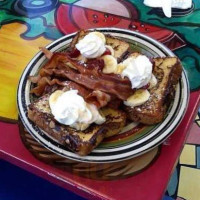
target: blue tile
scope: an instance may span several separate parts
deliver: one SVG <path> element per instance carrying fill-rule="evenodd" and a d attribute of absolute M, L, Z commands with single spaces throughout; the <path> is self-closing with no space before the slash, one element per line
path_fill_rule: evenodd
<path fill-rule="evenodd" d="M 171 177 L 170 181 L 169 181 L 167 189 L 169 196 L 171 196 L 175 194 L 178 182 L 178 177 L 177 168 L 176 168 L 172 176 Z"/>
<path fill-rule="evenodd" d="M 174 200 L 174 198 L 170 197 L 166 195 L 165 195 L 162 200 Z"/>
<path fill-rule="evenodd" d="M 198 146 L 196 147 L 197 155 L 196 153 L 197 157 L 196 156 L 197 163 L 197 168 L 200 169 L 200 146 Z"/>

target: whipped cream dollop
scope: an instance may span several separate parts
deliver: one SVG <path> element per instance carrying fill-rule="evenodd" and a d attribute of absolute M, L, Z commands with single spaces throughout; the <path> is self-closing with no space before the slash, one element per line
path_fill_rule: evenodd
<path fill-rule="evenodd" d="M 148 84 L 151 78 L 152 74 L 152 64 L 149 59 L 145 56 L 144 55 L 140 55 L 136 57 L 131 57 L 127 59 L 122 63 L 124 67 L 123 71 L 121 73 L 122 77 L 128 77 L 131 82 L 132 87 L 133 89 L 135 88 L 137 89 L 142 87 Z"/>
<path fill-rule="evenodd" d="M 76 47 L 85 58 L 96 58 L 102 55 L 105 51 L 106 50 L 105 43 L 106 40 L 104 35 L 102 33 L 98 32 L 91 32 L 82 39 L 76 44 Z"/>
<path fill-rule="evenodd" d="M 91 123 L 101 124 L 105 122 L 105 118 L 101 115 L 95 105 L 86 103 L 82 96 L 78 95 L 78 91 L 76 90 L 71 90 L 64 92 L 60 90 L 57 90 L 50 96 L 49 101 L 50 106 L 52 114 L 53 114 L 55 119 L 62 124 L 67 125 L 68 125 L 77 129 L 78 130 L 85 130 Z"/>

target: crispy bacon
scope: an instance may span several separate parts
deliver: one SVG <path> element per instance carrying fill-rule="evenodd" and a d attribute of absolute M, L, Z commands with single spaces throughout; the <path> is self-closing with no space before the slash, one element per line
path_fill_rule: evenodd
<path fill-rule="evenodd" d="M 115 74 L 110 74 L 108 75 L 101 72 L 101 70 L 94 69 L 88 68 L 90 67 L 85 66 L 70 58 L 68 56 L 66 53 L 54 53 L 52 57 L 48 63 L 40 70 L 40 76 L 46 76 L 53 75 L 59 78 L 59 77 L 66 78 L 77 83 L 82 85 L 87 88 L 94 90 L 99 90 L 110 94 L 115 95 L 120 99 L 122 100 L 126 100 L 129 96 L 133 94 L 134 90 L 131 88 L 131 84 L 129 80 L 126 78 L 124 79 Z M 71 66 L 71 64 L 73 66 L 73 70 Z M 70 66 L 67 64 L 70 63 Z"/>
<path fill-rule="evenodd" d="M 30 93 L 32 93 L 36 95 L 36 96 L 40 96 L 44 94 L 45 92 L 46 87 L 48 86 L 52 86 L 56 85 L 61 86 L 65 87 L 63 86 L 68 86 L 68 81 L 62 82 L 57 79 L 54 79 L 50 80 L 50 78 L 46 77 L 40 77 L 40 79 L 39 79 L 36 87 L 32 89 Z M 33 77 L 30 78 L 30 79 L 31 80 Z"/>
<path fill-rule="evenodd" d="M 30 77 L 30 80 L 35 83 L 37 83 L 37 85 L 31 92 L 38 96 L 42 95 L 44 93 L 47 86 L 57 85 L 65 87 L 70 83 L 70 87 L 74 89 L 78 88 L 80 95 L 84 97 L 88 102 L 93 100 L 93 103 L 99 107 L 105 106 L 111 99 L 114 95 L 114 99 L 119 98 L 119 102 L 126 99 L 133 94 L 133 90 L 130 82 L 127 78 L 121 78 L 121 76 L 114 74 L 104 74 L 102 71 L 103 67 L 102 60 L 95 59 L 83 64 L 77 61 L 72 58 L 66 53 L 50 53 L 47 49 L 43 48 L 42 50 L 49 59 L 50 59 L 39 72 L 39 75 L 35 77 Z M 63 79 L 65 81 L 59 81 Z M 85 91 L 81 93 L 80 91 Z"/>
<path fill-rule="evenodd" d="M 33 83 L 38 83 L 41 78 L 39 74 L 38 76 L 29 76 L 28 79 Z"/>
<path fill-rule="evenodd" d="M 51 58 L 53 55 L 53 53 L 44 47 L 39 47 L 39 48 L 45 55 L 48 59 L 52 59 Z"/>
<path fill-rule="evenodd" d="M 127 85 L 121 84 L 116 84 L 116 82 L 103 79 L 102 77 L 94 77 L 93 75 L 89 76 L 85 74 L 81 74 L 74 70 L 69 68 L 64 68 L 66 69 L 47 69 L 49 70 L 43 69 L 40 75 L 43 76 L 48 76 L 52 75 L 58 78 L 65 78 L 75 82 L 88 88 L 92 90 L 99 90 L 103 92 L 117 96 L 118 98 L 122 100 L 126 100 L 127 98 L 133 94 L 133 90 L 129 87 Z"/>
<path fill-rule="evenodd" d="M 42 77 L 39 81 L 37 87 L 33 88 L 31 91 L 32 94 L 33 92 L 36 96 L 40 96 L 44 94 L 45 92 L 45 88 L 48 86 L 57 86 L 61 88 L 66 91 L 71 89 L 78 90 L 78 92 L 81 96 L 85 98 L 89 96 L 92 91 L 88 90 L 80 85 L 74 82 L 70 81 L 60 81 L 60 80 L 55 78 L 51 80 L 50 79 L 46 77 Z"/>
<path fill-rule="evenodd" d="M 96 90 L 92 91 L 86 98 L 86 101 L 89 102 L 94 103 L 92 102 L 96 102 L 99 104 L 94 104 L 98 107 L 102 107 L 106 106 L 109 101 L 110 103 L 111 97 L 111 96 L 103 92 L 98 90 Z"/>
<path fill-rule="evenodd" d="M 119 109 L 120 105 L 122 104 L 122 100 L 121 100 L 117 98 L 113 98 L 111 101 L 110 100 L 106 106 L 113 109 Z"/>
<path fill-rule="evenodd" d="M 96 59 L 92 59 L 86 63 L 80 63 L 73 59 L 69 57 L 67 53 L 59 53 L 55 52 L 49 62 L 47 62 L 45 66 L 42 68 L 46 69 L 59 68 L 57 67 L 62 66 L 61 68 L 71 67 L 71 68 L 75 69 L 80 72 L 78 73 L 84 74 L 90 76 L 97 76 L 103 78 L 101 79 L 112 81 L 116 83 L 117 84 L 124 84 L 130 87 L 131 89 L 131 84 L 129 80 L 126 78 L 120 78 L 122 77 L 116 74 L 104 74 L 102 71 L 102 65 L 101 60 Z"/>
<path fill-rule="evenodd" d="M 57 89 L 61 89 L 65 91 L 72 89 L 77 90 L 78 90 L 79 95 L 80 95 L 84 98 L 86 102 L 91 103 L 97 106 L 97 108 L 100 108 L 106 105 L 111 99 L 110 95 L 100 91 L 95 91 L 89 90 L 80 85 L 75 83 L 76 82 L 68 81 L 61 81 L 57 79 L 53 79 L 51 80 L 46 77 L 42 77 L 39 81 L 37 87 L 33 88 L 31 91 L 32 94 L 33 92 L 36 96 L 40 96 L 46 93 L 50 92 L 48 89 L 50 85 L 51 92 L 55 91 Z"/>

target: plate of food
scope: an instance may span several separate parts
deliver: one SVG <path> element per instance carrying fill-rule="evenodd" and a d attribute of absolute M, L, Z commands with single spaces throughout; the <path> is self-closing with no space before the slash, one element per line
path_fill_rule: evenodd
<path fill-rule="evenodd" d="M 41 50 L 30 62 L 25 69 L 20 79 L 17 96 L 19 115 L 26 129 L 37 141 L 50 150 L 69 159 L 84 162 L 107 163 L 120 161 L 132 158 L 142 154 L 156 147 L 172 134 L 184 116 L 188 104 L 189 90 L 187 77 L 178 58 L 165 46 L 153 39 L 140 33 L 116 28 L 100 28 L 91 30 L 83 30 L 60 38 Z"/>

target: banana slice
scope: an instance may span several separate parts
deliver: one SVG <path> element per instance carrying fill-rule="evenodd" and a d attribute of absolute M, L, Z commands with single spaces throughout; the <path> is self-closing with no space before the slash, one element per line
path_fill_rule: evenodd
<path fill-rule="evenodd" d="M 97 36 L 102 39 L 103 43 L 106 43 L 106 39 L 103 33 L 99 32 L 93 32 L 91 33 Z"/>
<path fill-rule="evenodd" d="M 122 74 L 122 72 L 126 67 L 127 66 L 122 63 L 119 63 L 117 66 L 116 74 Z"/>
<path fill-rule="evenodd" d="M 127 101 L 124 101 L 124 104 L 127 106 L 135 107 L 143 104 L 149 99 L 150 95 L 149 91 L 146 89 L 138 89 L 134 94 L 127 99 Z"/>
<path fill-rule="evenodd" d="M 156 86 L 158 81 L 157 81 L 156 77 L 152 74 L 149 84 L 150 84 L 149 88 L 152 88 Z"/>
<path fill-rule="evenodd" d="M 112 46 L 108 45 L 105 45 L 106 48 L 110 50 L 112 56 L 114 56 L 114 48 L 113 50 Z"/>
<path fill-rule="evenodd" d="M 130 57 L 128 58 L 122 62 L 118 64 L 116 74 L 122 74 L 122 71 L 127 67 L 130 62 L 132 62 L 133 57 Z"/>
<path fill-rule="evenodd" d="M 106 55 L 102 57 L 104 61 L 104 65 L 105 65 L 103 69 L 103 73 L 109 74 L 111 73 L 115 73 L 117 69 L 117 61 L 113 56 L 109 55 Z"/>
<path fill-rule="evenodd" d="M 50 95 L 49 100 L 49 104 L 51 109 L 51 111 L 56 102 L 59 96 L 61 96 L 64 92 L 60 90 L 56 90 L 55 92 Z"/>

